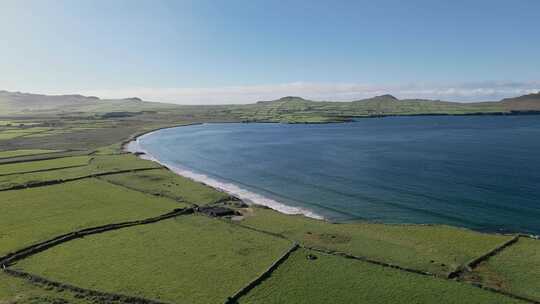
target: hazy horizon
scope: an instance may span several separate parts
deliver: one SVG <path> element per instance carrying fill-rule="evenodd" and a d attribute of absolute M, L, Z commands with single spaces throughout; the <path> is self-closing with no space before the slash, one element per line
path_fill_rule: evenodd
<path fill-rule="evenodd" d="M 475 102 L 496 102 L 506 98 L 518 97 L 523 95 L 540 93 L 540 89 L 511 89 L 506 91 L 505 94 L 491 94 L 492 99 L 464 98 L 459 99 L 451 98 L 436 98 L 430 97 L 421 91 L 409 91 L 405 97 L 387 92 L 382 88 L 376 91 L 370 90 L 358 94 L 353 97 L 341 96 L 337 94 L 333 96 L 327 96 L 311 97 L 308 85 L 307 90 L 303 90 L 306 95 L 291 94 L 287 94 L 288 90 L 275 90 L 271 91 L 267 90 L 262 94 L 255 92 L 242 95 L 243 99 L 239 100 L 231 99 L 228 103 L 224 97 L 223 93 L 227 94 L 227 91 L 235 91 L 234 87 L 215 89 L 201 89 L 208 90 L 210 94 L 202 94 L 198 90 L 197 93 L 189 93 L 192 89 L 186 88 L 185 91 L 189 97 L 185 102 L 175 102 L 174 99 L 168 100 L 161 99 L 157 100 L 143 97 L 152 95 L 144 94 L 144 90 L 138 92 L 143 94 L 133 94 L 137 91 L 124 90 L 117 90 L 109 92 L 92 91 L 80 92 L 37 92 L 13 90 L 7 90 L 0 88 L 0 92 L 43 95 L 54 96 L 58 96 L 81 95 L 85 97 L 96 97 L 102 100 L 113 99 L 121 99 L 138 98 L 148 102 L 166 103 L 182 105 L 227 105 L 238 104 L 238 105 L 255 103 L 261 101 L 266 101 L 275 100 L 286 97 L 298 97 L 314 101 L 347 102 L 371 98 L 383 95 L 391 95 L 401 100 L 412 99 L 420 99 L 445 101 L 462 103 Z M 183 89 L 173 89 L 173 92 L 181 94 Z M 448 92 L 457 90 L 453 88 L 449 88 Z M 222 90 L 222 93 L 217 93 L 216 90 Z M 344 97 L 340 99 L 335 96 Z"/>

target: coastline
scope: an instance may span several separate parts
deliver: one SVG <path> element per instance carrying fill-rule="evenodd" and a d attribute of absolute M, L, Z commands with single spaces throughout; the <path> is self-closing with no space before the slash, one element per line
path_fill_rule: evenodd
<path fill-rule="evenodd" d="M 157 129 L 133 136 L 127 141 L 122 144 L 122 151 L 133 154 L 143 159 L 155 162 L 167 168 L 176 174 L 202 184 L 210 187 L 218 191 L 224 192 L 234 197 L 236 197 L 249 204 L 254 205 L 264 206 L 284 214 L 293 215 L 300 215 L 319 220 L 325 220 L 324 216 L 318 214 L 310 210 L 299 207 L 291 206 L 243 188 L 233 183 L 225 181 L 221 181 L 215 178 L 175 165 L 170 164 L 166 162 L 161 161 L 155 156 L 150 153 L 140 145 L 139 140 L 145 136 L 148 136 L 160 130 L 164 129 L 195 125 L 199 125 L 203 123 L 166 127 Z"/>
<path fill-rule="evenodd" d="M 150 135 L 160 130 L 181 127 L 208 124 L 206 123 L 188 123 L 161 127 L 136 134 L 121 143 L 121 152 L 133 154 L 140 158 L 158 163 L 177 175 L 205 185 L 212 188 L 217 191 L 224 192 L 243 201 L 247 204 L 266 207 L 283 214 L 288 215 L 296 215 L 323 221 L 328 222 L 328 220 L 323 216 L 304 208 L 292 206 L 282 203 L 242 188 L 232 183 L 223 182 L 203 174 L 198 173 L 191 170 L 173 165 L 163 162 L 140 146 L 139 141 L 142 137 Z M 368 220 L 363 220 L 358 222 L 388 225 L 417 226 L 443 226 L 489 234 L 504 235 L 515 235 L 536 240 L 540 240 L 540 235 L 515 231 L 500 231 L 477 229 L 461 226 L 457 226 L 439 223 L 387 223 Z M 271 124 L 276 122 L 267 122 Z M 247 123 L 245 122 L 236 122 L 239 123 Z"/>
<path fill-rule="evenodd" d="M 127 139 L 120 142 L 120 149 L 122 152 L 133 153 L 126 150 L 127 145 L 131 143 L 133 141 L 137 141 L 137 139 L 145 135 L 156 132 L 160 130 L 173 128 L 178 127 L 197 125 L 201 125 L 205 123 L 189 123 L 187 124 L 179 124 L 167 126 L 160 127 L 146 131 L 141 132 L 133 134 Z"/>

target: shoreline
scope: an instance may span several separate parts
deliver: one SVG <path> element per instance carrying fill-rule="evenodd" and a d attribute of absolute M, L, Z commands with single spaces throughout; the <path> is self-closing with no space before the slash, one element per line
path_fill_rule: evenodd
<path fill-rule="evenodd" d="M 226 181 L 221 181 L 213 177 L 208 176 L 204 174 L 193 171 L 189 169 L 174 165 L 161 161 L 156 157 L 141 147 L 139 140 L 143 137 L 163 129 L 186 126 L 190 125 L 182 125 L 180 126 L 166 127 L 143 133 L 136 136 L 130 140 L 122 144 L 122 150 L 135 155 L 142 159 L 155 162 L 165 167 L 176 174 L 196 182 L 201 183 L 218 191 L 226 193 L 243 201 L 251 205 L 255 205 L 264 206 L 284 214 L 291 215 L 300 215 L 319 220 L 326 220 L 325 217 L 310 210 L 301 207 L 291 206 L 262 195 L 243 188 L 233 183 Z M 204 123 L 190 124 L 191 125 L 199 125 Z"/>
<path fill-rule="evenodd" d="M 307 209 L 287 205 L 264 196 L 241 188 L 234 184 L 230 183 L 224 183 L 205 175 L 159 161 L 156 157 L 149 153 L 140 146 L 138 140 L 142 137 L 164 129 L 170 129 L 178 127 L 209 124 L 201 122 L 195 123 L 175 125 L 162 127 L 136 134 L 121 143 L 121 151 L 135 155 L 140 158 L 158 163 L 172 172 L 183 177 L 212 188 L 217 191 L 223 192 L 240 199 L 245 202 L 251 205 L 266 207 L 283 214 L 302 216 L 313 219 L 328 222 L 326 218 Z M 414 223 L 388 223 L 366 220 L 362 220 L 357 223 L 367 223 L 387 225 L 420 226 L 445 226 L 458 229 L 468 230 L 480 233 L 503 235 L 515 235 L 536 240 L 540 240 L 540 235 L 529 233 L 506 231 L 500 231 L 477 229 L 461 226 L 457 226 L 439 223 L 428 223 L 424 224 Z M 228 184 L 253 194 L 263 199 L 267 199 L 275 203 L 275 205 L 267 205 L 242 196 L 236 193 L 220 187 L 219 184 Z M 208 183 L 208 181 L 215 181 L 217 184 Z M 283 210 L 275 206 L 283 206 Z M 240 124 L 246 122 L 236 122 Z M 295 210 L 292 212 L 287 210 Z"/>
<path fill-rule="evenodd" d="M 540 111 L 511 111 L 509 112 L 486 112 L 464 113 L 455 114 L 449 113 L 435 113 L 413 114 L 388 114 L 359 116 L 348 116 L 343 120 L 332 120 L 321 122 L 294 122 L 272 121 L 223 121 L 201 122 L 197 122 L 182 124 L 176 124 L 168 126 L 159 127 L 154 129 L 134 134 L 127 139 L 121 142 L 121 150 L 124 151 L 124 147 L 132 141 L 136 140 L 140 137 L 160 130 L 179 127 L 208 124 L 232 124 L 236 123 L 241 124 L 282 124 L 299 125 L 303 124 L 314 125 L 335 124 L 352 123 L 364 119 L 382 118 L 403 117 L 420 117 L 439 116 L 443 117 L 462 116 L 478 117 L 485 116 L 540 116 Z"/>

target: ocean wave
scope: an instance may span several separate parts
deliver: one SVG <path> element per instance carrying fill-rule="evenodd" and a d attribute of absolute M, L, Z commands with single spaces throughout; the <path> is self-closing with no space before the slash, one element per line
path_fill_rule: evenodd
<path fill-rule="evenodd" d="M 215 178 L 175 165 L 161 161 L 154 156 L 142 147 L 140 143 L 140 138 L 152 134 L 148 133 L 130 142 L 125 146 L 125 150 L 132 153 L 145 153 L 139 155 L 140 158 L 157 162 L 179 175 L 207 185 L 237 197 L 247 203 L 265 206 L 285 214 L 300 214 L 312 218 L 319 219 L 323 219 L 325 218 L 307 209 L 298 207 L 290 206 L 267 197 L 240 187 L 237 185 L 229 182 L 221 181 Z"/>

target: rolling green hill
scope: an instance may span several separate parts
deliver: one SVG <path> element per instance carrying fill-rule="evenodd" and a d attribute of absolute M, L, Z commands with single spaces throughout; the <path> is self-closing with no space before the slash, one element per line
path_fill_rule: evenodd
<path fill-rule="evenodd" d="M 523 112 L 540 111 L 540 93 L 537 93 L 495 102 L 464 103 L 440 101 L 436 100 L 408 99 L 401 100 L 391 95 L 383 95 L 361 100 L 349 102 L 331 102 L 306 100 L 300 97 L 290 96 L 271 101 L 260 101 L 254 104 L 239 106 L 228 106 L 227 110 L 232 115 L 240 118 L 244 121 L 266 121 L 297 122 L 314 122 L 345 121 L 355 117 L 366 117 L 398 115 L 458 115 L 481 114 L 509 114 L 515 112 Z"/>
<path fill-rule="evenodd" d="M 78 116 L 98 116 L 106 118 L 125 117 L 143 114 L 164 114 L 199 120 L 210 119 L 221 121 L 270 122 L 306 123 L 318 123 L 346 121 L 356 117 L 365 117 L 399 115 L 455 115 L 524 113 L 540 111 L 540 93 L 532 94 L 490 102 L 464 103 L 417 99 L 399 99 L 391 95 L 382 95 L 371 98 L 349 102 L 314 101 L 292 96 L 285 97 L 270 101 L 260 101 L 252 104 L 242 105 L 189 106 L 143 101 L 139 98 L 115 99 L 100 99 L 96 97 L 88 97 L 80 95 L 61 95 L 53 96 L 14 92 L 0 91 L 0 116 L 26 116 L 45 115 Z"/>
<path fill-rule="evenodd" d="M 176 106 L 162 103 L 146 102 L 136 97 L 121 99 L 102 99 L 93 96 L 71 95 L 46 95 L 4 91 L 0 91 L 0 115 L 4 116 L 9 115 L 39 115 L 62 114 L 70 114 L 83 112 L 88 113 L 101 113 L 121 111 L 128 111 L 132 112 L 143 111 L 153 111 L 161 109 L 173 108 Z"/>

